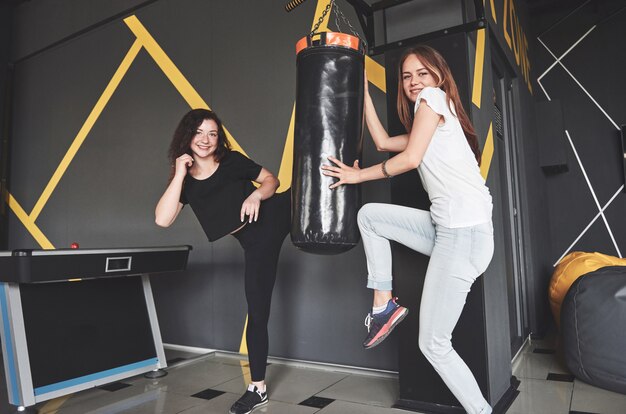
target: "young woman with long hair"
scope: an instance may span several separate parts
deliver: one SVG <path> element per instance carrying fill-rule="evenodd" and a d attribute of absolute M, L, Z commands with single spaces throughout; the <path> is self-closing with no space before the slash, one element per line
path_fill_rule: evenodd
<path fill-rule="evenodd" d="M 332 157 L 328 157 L 334 165 L 323 166 L 324 173 L 338 179 L 331 187 L 391 177 L 416 168 L 431 202 L 430 211 L 389 204 L 372 203 L 364 205 L 359 212 L 358 220 L 367 260 L 368 276 L 367 287 L 374 290 L 373 308 L 366 319 L 368 334 L 363 345 L 370 348 L 379 344 L 406 315 L 408 310 L 398 304 L 392 293 L 391 239 L 430 257 L 422 294 L 419 318 L 419 348 L 469 414 L 487 414 L 493 411 L 483 396 L 472 373 L 452 347 L 451 336 L 464 306 L 467 295 L 475 279 L 485 271 L 493 256 L 492 200 L 479 169 L 481 156 L 475 132 L 459 98 L 458 89 L 445 59 L 434 48 L 421 45 L 408 49 L 399 62 L 397 111 L 408 133 L 390 138 L 377 115 L 365 82 L 365 114 L 367 126 L 378 150 L 399 153 L 379 164 L 361 170 L 356 163 L 351 167 Z"/>

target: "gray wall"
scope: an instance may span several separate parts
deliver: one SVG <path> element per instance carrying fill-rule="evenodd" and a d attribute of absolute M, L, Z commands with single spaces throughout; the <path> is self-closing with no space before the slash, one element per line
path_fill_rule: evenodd
<path fill-rule="evenodd" d="M 8 138 L 8 131 L 10 114 L 9 111 L 10 106 L 8 102 L 10 67 L 9 69 L 11 38 L 11 16 L 13 7 L 12 2 L 0 2 L 0 193 L 3 195 L 5 190 L 8 158 L 8 149 L 6 145 Z M 8 208 L 6 203 L 0 203 L 0 249 L 5 249 L 7 246 L 8 222 Z"/>
<path fill-rule="evenodd" d="M 626 196 L 624 190 L 623 161 L 617 125 L 626 124 L 626 104 L 622 96 L 626 88 L 624 73 L 626 66 L 623 43 L 626 36 L 626 3 L 622 0 L 609 0 L 598 2 L 574 2 L 557 8 L 538 5 L 532 9 L 534 56 L 537 77 L 541 77 L 541 88 L 535 92 L 535 100 L 557 102 L 563 112 L 563 123 L 558 134 L 542 138 L 547 142 L 538 142 L 539 148 L 553 152 L 564 151 L 566 168 L 542 171 L 540 179 L 546 183 L 548 194 L 548 204 L 542 207 L 549 216 L 546 228 L 552 241 L 546 252 L 551 267 L 565 254 L 572 251 L 598 252 L 619 257 L 626 255 Z M 559 58 L 579 40 L 581 41 L 551 69 L 555 59 L 550 52 Z M 538 129 L 546 128 L 552 130 L 551 126 L 537 124 Z M 604 208 L 604 217 L 598 215 Z"/>
<path fill-rule="evenodd" d="M 154 207 L 166 185 L 168 173 L 166 150 L 176 124 L 189 107 L 146 51 L 141 49 L 34 223 L 55 247 L 66 247 L 76 240 L 83 248 L 193 244 L 187 273 L 153 276 L 153 286 L 164 342 L 181 345 L 239 351 L 246 313 L 243 285 L 243 253 L 232 236 L 209 244 L 190 209 L 185 209 L 173 227 L 163 230 L 154 225 Z M 310 31 L 317 2 L 307 2 L 288 15 L 277 2 L 242 1 L 159 0 L 133 12 L 208 105 L 217 111 L 229 130 L 250 157 L 277 174 L 295 98 L 295 42 Z M 96 25 L 138 3 L 107 1 L 87 11 L 82 1 L 42 1 L 22 3 L 15 12 L 15 90 L 10 192 L 26 212 L 30 212 L 136 37 L 119 17 L 100 26 Z M 361 245 L 340 256 L 319 256 L 300 252 L 287 240 L 283 246 L 270 323 L 270 355 L 275 356 L 393 370 L 397 369 L 395 337 L 368 353 L 361 344 L 366 332 L 362 322 L 371 303 L 371 294 L 365 287 L 366 266 Z M 41 245 L 11 212 L 9 248 L 37 248 Z M 388 189 L 383 182 L 363 185 L 364 201 L 388 201 Z M 366 136 L 364 157 L 366 165 L 382 159 Z M 370 87 L 384 122 L 385 94 Z M 351 6 L 340 4 L 347 15 Z"/>

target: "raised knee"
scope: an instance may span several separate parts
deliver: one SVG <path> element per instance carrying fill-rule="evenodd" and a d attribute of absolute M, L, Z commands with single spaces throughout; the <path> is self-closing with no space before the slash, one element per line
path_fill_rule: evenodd
<path fill-rule="evenodd" d="M 371 214 L 374 209 L 374 205 L 373 203 L 369 203 L 364 205 L 359 209 L 357 216 L 357 221 L 359 228 L 367 227 L 369 222 L 369 218 Z"/>

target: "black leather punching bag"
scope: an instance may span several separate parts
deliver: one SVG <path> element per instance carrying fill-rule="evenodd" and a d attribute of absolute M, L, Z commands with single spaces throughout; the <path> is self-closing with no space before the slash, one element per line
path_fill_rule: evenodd
<path fill-rule="evenodd" d="M 307 252 L 321 254 L 335 254 L 347 251 L 356 245 L 360 238 L 357 222 L 357 212 L 361 205 L 360 185 L 343 185 L 333 190 L 328 188 L 337 179 L 323 175 L 320 166 L 331 164 L 327 156 L 333 156 L 350 166 L 361 157 L 362 148 L 364 83 L 364 50 L 358 37 L 340 33 L 325 32 L 300 39 L 296 46 L 297 60 L 296 97 L 292 191 L 292 215 L 291 240 L 295 246 Z"/>

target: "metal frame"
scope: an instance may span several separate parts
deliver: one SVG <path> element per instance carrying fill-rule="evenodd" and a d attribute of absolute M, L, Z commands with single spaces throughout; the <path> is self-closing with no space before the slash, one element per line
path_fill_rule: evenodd
<path fill-rule="evenodd" d="M 142 282 L 146 304 L 150 322 L 152 330 L 155 347 L 157 354 L 157 360 L 158 358 L 156 369 L 166 368 L 167 364 L 158 320 L 149 277 L 148 275 L 142 275 Z"/>
<path fill-rule="evenodd" d="M 18 406 L 27 406 L 36 404 L 33 386 L 28 351 L 19 285 L 12 283 L 0 283 L 0 290 L 1 334 L 2 338 L 4 363 L 9 403 Z"/>
<path fill-rule="evenodd" d="M 367 54 L 373 56 L 381 54 L 394 49 L 455 33 L 464 32 L 470 32 L 478 29 L 487 27 L 487 23 L 485 15 L 485 9 L 482 1 L 478 0 L 473 0 L 474 6 L 476 13 L 476 20 L 459 25 L 398 41 L 376 45 L 374 29 L 374 13 L 380 11 L 384 12 L 387 8 L 393 7 L 416 0 L 381 0 L 370 5 L 363 0 L 346 0 L 355 10 L 368 44 L 367 49 Z"/>

